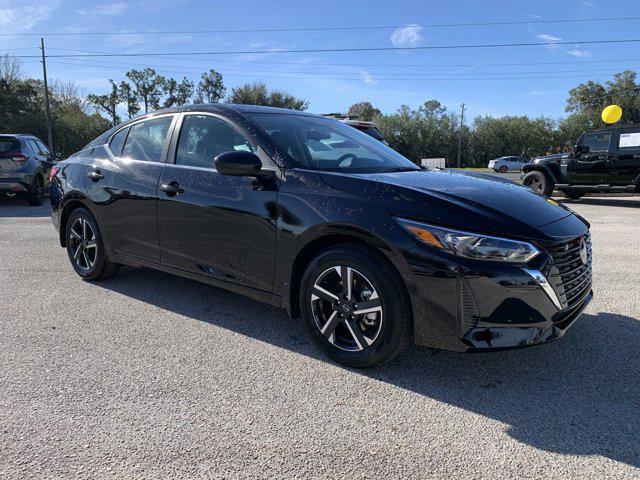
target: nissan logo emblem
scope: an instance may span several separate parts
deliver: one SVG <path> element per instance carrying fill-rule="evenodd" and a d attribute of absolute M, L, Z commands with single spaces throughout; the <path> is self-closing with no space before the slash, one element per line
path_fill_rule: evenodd
<path fill-rule="evenodd" d="M 587 243 L 584 237 L 583 236 L 580 240 L 580 244 L 579 249 L 580 258 L 583 264 L 586 265 L 588 261 L 588 254 Z"/>

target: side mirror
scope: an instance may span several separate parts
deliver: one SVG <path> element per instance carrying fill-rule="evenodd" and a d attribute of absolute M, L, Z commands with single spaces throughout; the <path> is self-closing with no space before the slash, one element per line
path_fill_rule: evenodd
<path fill-rule="evenodd" d="M 234 150 L 217 155 L 213 160 L 214 165 L 218 172 L 224 175 L 237 176 L 243 176 L 260 177 L 268 175 L 271 172 L 266 172 L 262 170 L 262 162 L 256 154 L 248 151 L 236 151 Z"/>

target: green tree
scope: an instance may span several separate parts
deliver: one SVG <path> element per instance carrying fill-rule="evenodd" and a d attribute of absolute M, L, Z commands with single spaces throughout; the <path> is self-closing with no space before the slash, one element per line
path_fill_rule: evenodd
<path fill-rule="evenodd" d="M 120 102 L 125 104 L 129 120 L 133 117 L 140 111 L 140 107 L 138 98 L 134 91 L 129 83 L 125 81 L 121 81 L 118 88 L 118 97 Z"/>
<path fill-rule="evenodd" d="M 149 108 L 158 109 L 160 105 L 160 100 L 164 92 L 165 78 L 157 74 L 154 69 L 148 67 L 143 70 L 138 70 L 132 69 L 125 74 L 132 82 L 135 88 L 134 92 L 138 99 L 143 103 L 145 113 L 148 113 Z"/>
<path fill-rule="evenodd" d="M 179 84 L 174 78 L 167 79 L 164 86 L 167 96 L 164 101 L 163 106 L 165 108 L 187 104 L 193 95 L 194 91 L 194 83 L 185 77 Z"/>
<path fill-rule="evenodd" d="M 230 103 L 239 104 L 259 105 L 284 108 L 303 111 L 307 109 L 310 104 L 306 101 L 284 92 L 276 90 L 268 91 L 266 85 L 261 82 L 256 82 L 251 84 L 246 84 L 239 87 L 233 88 L 230 96 L 227 101 Z"/>
<path fill-rule="evenodd" d="M 217 103 L 223 98 L 226 92 L 226 88 L 224 85 L 222 75 L 214 69 L 210 69 L 209 72 L 203 72 L 197 87 L 196 103 Z"/>
<path fill-rule="evenodd" d="M 90 94 L 87 98 L 88 102 L 94 105 L 98 110 L 102 109 L 108 114 L 112 121 L 112 126 L 114 126 L 121 122 L 117 113 L 117 107 L 120 100 L 118 90 L 118 86 L 110 79 L 109 81 L 111 85 L 111 90 L 109 94 L 100 95 Z"/>
<path fill-rule="evenodd" d="M 613 75 L 613 80 L 607 81 L 604 85 L 598 82 L 590 81 L 579 85 L 569 91 L 569 95 L 565 111 L 580 115 L 581 119 L 590 118 L 588 128 L 595 128 L 603 125 L 600 115 L 606 105 L 615 104 L 621 105 L 623 112 L 621 123 L 633 123 L 640 122 L 640 84 L 636 83 L 637 75 L 635 71 L 627 70 Z"/>
<path fill-rule="evenodd" d="M 348 116 L 354 116 L 366 121 L 372 121 L 376 117 L 381 116 L 381 111 L 373 106 L 371 103 L 372 102 L 365 101 L 352 104 L 347 113 Z"/>
<path fill-rule="evenodd" d="M 446 158 L 449 162 L 455 157 L 457 146 L 458 115 L 449 113 L 445 107 L 435 100 L 429 100 L 416 110 L 404 105 L 395 113 L 388 115 L 383 115 L 377 119 L 377 126 L 388 141 L 391 147 L 416 163 L 425 158 Z"/>

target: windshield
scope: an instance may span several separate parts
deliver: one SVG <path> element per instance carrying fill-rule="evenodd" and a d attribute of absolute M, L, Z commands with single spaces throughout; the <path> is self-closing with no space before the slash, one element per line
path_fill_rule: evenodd
<path fill-rule="evenodd" d="M 412 162 L 374 138 L 341 122 L 328 118 L 283 114 L 251 114 L 250 119 L 265 131 L 272 141 L 292 158 L 298 167 L 315 170 L 360 173 L 373 173 L 410 170 L 420 170 Z"/>

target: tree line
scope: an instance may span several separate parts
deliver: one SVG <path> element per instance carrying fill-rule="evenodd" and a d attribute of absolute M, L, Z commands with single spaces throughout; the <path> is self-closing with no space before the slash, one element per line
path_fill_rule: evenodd
<path fill-rule="evenodd" d="M 91 140 L 121 120 L 121 111 L 128 118 L 154 110 L 192 103 L 212 103 L 223 101 L 229 103 L 262 105 L 302 110 L 310 107 L 307 101 L 276 89 L 270 91 L 263 82 L 248 83 L 234 88 L 228 93 L 221 74 L 214 69 L 204 72 L 197 84 L 185 77 L 180 80 L 163 76 L 150 67 L 141 70 L 131 69 L 118 81 L 110 80 L 110 93 L 84 95 L 75 84 L 55 82 L 49 86 L 53 123 L 55 149 L 64 156 L 78 150 Z M 582 131 L 601 127 L 600 113 L 605 106 L 614 103 L 623 107 L 623 123 L 640 122 L 640 89 L 635 72 L 627 70 L 614 75 L 613 79 L 604 83 L 589 81 L 570 89 L 566 105 L 567 116 L 563 118 L 516 116 L 479 116 L 462 127 L 461 159 L 464 166 L 485 166 L 489 160 L 502 156 L 519 155 L 528 158 L 547 153 L 569 150 Z M 450 164 L 456 157 L 460 117 L 432 98 L 416 108 L 403 105 L 394 113 L 384 114 L 369 101 L 359 102 L 351 106 L 346 113 L 364 120 L 374 121 L 392 148 L 416 162 L 423 158 L 445 157 Z M 0 132 L 30 133 L 46 139 L 46 126 L 44 108 L 44 86 L 40 80 L 25 77 L 21 62 L 13 57 L 0 57 Z"/>

